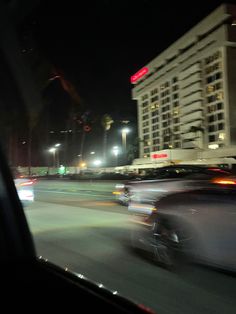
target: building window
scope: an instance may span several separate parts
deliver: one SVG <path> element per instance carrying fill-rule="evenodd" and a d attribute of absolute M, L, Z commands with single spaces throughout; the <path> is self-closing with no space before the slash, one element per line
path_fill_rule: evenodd
<path fill-rule="evenodd" d="M 216 109 L 216 105 L 210 105 L 212 106 L 208 106 L 208 107 L 207 110 L 208 108 L 208 113 L 211 113 L 215 111 Z"/>
<path fill-rule="evenodd" d="M 205 63 L 208 64 L 213 62 L 221 57 L 221 53 L 222 52 L 218 51 L 216 52 L 212 55 L 208 57 L 205 59 Z"/>
<path fill-rule="evenodd" d="M 208 117 L 208 122 L 210 123 L 215 121 L 215 117 L 216 116 L 212 115 Z"/>
<path fill-rule="evenodd" d="M 142 103 L 142 106 L 145 107 L 148 105 L 148 101 L 146 101 Z"/>
<path fill-rule="evenodd" d="M 155 125 L 152 127 L 152 131 L 154 131 L 159 129 L 159 125 Z"/>
<path fill-rule="evenodd" d="M 218 120 L 220 120 L 224 119 L 224 114 L 222 113 L 218 113 L 217 118 L 218 116 Z"/>
<path fill-rule="evenodd" d="M 178 77 L 173 77 L 172 82 L 172 84 L 176 83 L 178 81 Z"/>
<path fill-rule="evenodd" d="M 223 97 L 223 92 L 218 92 L 216 95 L 216 100 L 223 100 L 223 99 L 224 95 Z"/>
<path fill-rule="evenodd" d="M 224 141 L 225 139 L 225 133 L 220 133 L 218 134 L 218 138 L 220 141 Z"/>
<path fill-rule="evenodd" d="M 172 88 L 172 91 L 176 91 L 180 88 L 179 87 L 178 85 L 174 85 Z"/>
<path fill-rule="evenodd" d="M 141 99 L 142 99 L 143 102 L 145 100 L 148 99 L 148 94 L 144 94 L 146 95 L 143 95 Z"/>
<path fill-rule="evenodd" d="M 175 134 L 174 136 L 174 140 L 176 140 L 180 139 L 180 134 Z"/>
<path fill-rule="evenodd" d="M 143 114 L 147 113 L 149 111 L 148 107 L 144 109 L 143 110 Z"/>
<path fill-rule="evenodd" d="M 180 130 L 180 126 L 174 126 L 173 130 L 174 132 L 178 132 Z"/>
<path fill-rule="evenodd" d="M 173 112 L 173 116 L 178 116 L 179 114 L 179 110 L 174 110 Z"/>
<path fill-rule="evenodd" d="M 143 124 L 143 127 L 145 127 L 149 125 L 149 121 L 145 121 Z"/>
<path fill-rule="evenodd" d="M 156 104 L 151 104 L 150 109 L 153 110 L 160 108 L 159 107 L 159 103 L 154 103 Z"/>
<path fill-rule="evenodd" d="M 218 126 L 218 130 L 223 130 L 224 128 L 224 123 L 219 123 Z"/>
<path fill-rule="evenodd" d="M 153 142 L 153 144 L 159 144 L 160 142 L 160 140 L 158 139 L 154 139 Z"/>
<path fill-rule="evenodd" d="M 162 120 L 166 120 L 167 118 L 167 114 L 163 114 L 162 116 Z"/>
<path fill-rule="evenodd" d="M 215 125 L 210 125 L 208 128 L 208 132 L 214 132 L 215 130 Z"/>
<path fill-rule="evenodd" d="M 144 140 L 145 141 L 149 140 L 149 135 L 147 134 L 146 136 L 145 134 L 143 138 Z"/>
<path fill-rule="evenodd" d="M 156 88 L 151 91 L 151 96 L 152 96 L 158 93 L 158 88 Z"/>
<path fill-rule="evenodd" d="M 153 134 L 153 138 L 159 137 L 159 132 L 154 132 Z"/>
<path fill-rule="evenodd" d="M 152 122 L 153 124 L 159 122 L 159 118 L 156 118 L 152 119 Z"/>
<path fill-rule="evenodd" d="M 216 140 L 216 136 L 214 135 L 210 135 L 209 138 L 209 142 L 214 142 Z"/>
<path fill-rule="evenodd" d="M 160 146 L 153 146 L 153 151 L 159 151 L 160 150 Z"/>
<path fill-rule="evenodd" d="M 223 109 L 223 103 L 217 103 L 217 110 L 219 110 Z"/>
<path fill-rule="evenodd" d="M 206 93 L 208 93 L 206 94 L 211 93 L 215 90 L 214 85 L 208 85 L 206 88 Z"/>
<path fill-rule="evenodd" d="M 180 119 L 178 118 L 174 118 L 174 121 L 173 119 L 174 124 L 176 124 L 180 122 Z"/>
<path fill-rule="evenodd" d="M 159 97 L 158 96 L 157 94 L 156 96 L 155 96 L 151 98 L 151 102 L 153 102 L 157 101 Z"/>
<path fill-rule="evenodd" d="M 162 127 L 166 127 L 170 124 L 167 122 L 163 122 L 162 125 Z"/>
<path fill-rule="evenodd" d="M 148 148 L 144 148 L 144 153 L 146 154 L 150 152 L 150 149 Z"/>
<path fill-rule="evenodd" d="M 143 117 L 143 121 L 144 120 L 148 119 L 148 115 L 144 115 Z"/>
<path fill-rule="evenodd" d="M 213 95 L 208 97 L 207 98 L 207 102 L 210 103 L 215 101 L 216 99 L 215 95 Z"/>
<path fill-rule="evenodd" d="M 175 142 L 174 144 L 174 148 L 180 148 L 181 147 L 181 143 L 179 142 Z"/>
<path fill-rule="evenodd" d="M 178 98 L 178 93 L 174 93 L 176 94 L 173 94 L 172 98 L 174 99 L 174 100 Z"/>
<path fill-rule="evenodd" d="M 156 110 L 152 112 L 152 117 L 153 117 L 159 114 L 159 110 Z"/>
<path fill-rule="evenodd" d="M 149 128 L 145 128 L 144 130 L 143 128 L 143 133 L 148 133 L 149 132 Z"/>

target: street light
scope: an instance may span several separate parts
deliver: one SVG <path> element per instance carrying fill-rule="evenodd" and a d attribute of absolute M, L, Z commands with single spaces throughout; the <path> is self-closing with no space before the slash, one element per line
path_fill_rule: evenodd
<path fill-rule="evenodd" d="M 96 153 L 93 151 L 89 153 L 92 155 L 94 155 Z"/>
<path fill-rule="evenodd" d="M 102 163 L 102 161 L 100 160 L 94 160 L 93 163 L 94 166 L 100 166 Z"/>
<path fill-rule="evenodd" d="M 60 147 L 61 145 L 62 144 L 59 143 L 55 144 L 55 147 Z"/>
<path fill-rule="evenodd" d="M 126 152 L 126 141 L 127 135 L 130 131 L 130 129 L 126 127 L 121 130 L 122 136 L 122 144 L 125 154 Z"/>

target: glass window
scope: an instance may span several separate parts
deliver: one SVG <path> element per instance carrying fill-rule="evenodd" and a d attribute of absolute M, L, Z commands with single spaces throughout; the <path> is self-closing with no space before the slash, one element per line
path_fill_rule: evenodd
<path fill-rule="evenodd" d="M 216 136 L 214 135 L 210 135 L 209 138 L 209 142 L 214 142 L 216 140 Z"/>
<path fill-rule="evenodd" d="M 215 125 L 210 125 L 208 128 L 209 133 L 210 132 L 214 132 L 215 130 Z"/>
<path fill-rule="evenodd" d="M 208 117 L 208 122 L 210 122 L 210 123 L 215 121 L 215 117 L 216 116 L 212 115 Z"/>
<path fill-rule="evenodd" d="M 223 130 L 224 128 L 224 123 L 219 123 L 218 126 L 218 130 Z"/>
<path fill-rule="evenodd" d="M 152 126 L 152 129 L 153 131 L 159 129 L 159 125 L 156 125 Z"/>
<path fill-rule="evenodd" d="M 152 112 L 152 117 L 153 117 L 159 114 L 159 110 L 156 110 Z"/>
<path fill-rule="evenodd" d="M 217 110 L 219 110 L 223 109 L 223 103 L 217 103 Z"/>
<path fill-rule="evenodd" d="M 220 120 L 224 119 L 224 114 L 223 113 L 219 113 L 217 114 L 218 120 Z"/>
<path fill-rule="evenodd" d="M 159 120 L 159 118 L 155 118 L 151 120 L 153 121 L 152 122 L 153 124 L 158 122 Z"/>
<path fill-rule="evenodd" d="M 154 132 L 153 134 L 153 138 L 158 137 L 159 137 L 159 132 Z"/>

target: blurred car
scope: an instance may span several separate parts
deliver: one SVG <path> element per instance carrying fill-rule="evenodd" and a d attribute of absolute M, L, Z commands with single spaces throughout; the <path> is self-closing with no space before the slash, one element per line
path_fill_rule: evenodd
<path fill-rule="evenodd" d="M 147 197 L 147 191 L 152 194 L 159 193 L 160 191 L 160 183 L 166 182 L 170 179 L 179 180 L 206 180 L 214 178 L 214 177 L 227 176 L 231 175 L 230 171 L 215 167 L 209 167 L 189 165 L 175 165 L 173 166 L 168 166 L 156 169 L 151 173 L 145 176 L 141 177 L 136 177 L 131 181 L 127 181 L 124 183 L 117 184 L 113 193 L 115 195 L 116 201 L 123 205 L 128 206 L 131 199 L 135 196 L 139 195 L 139 199 L 143 199 Z M 155 189 L 154 185 L 158 184 Z M 151 185 L 148 189 L 147 185 Z M 177 182 L 173 184 L 176 186 Z M 168 184 L 171 187 L 172 184 Z"/>
<path fill-rule="evenodd" d="M 153 204 L 147 203 L 136 203 L 136 213 L 134 203 L 133 205 L 131 219 L 133 224 L 131 232 L 131 241 L 134 248 L 141 249 L 150 255 L 157 263 L 169 268 L 175 267 L 179 262 L 192 261 L 212 266 L 229 271 L 236 271 L 236 205 L 236 178 L 227 177 L 225 178 L 214 179 L 211 183 L 204 183 L 196 189 L 179 192 L 175 192 L 161 198 Z"/>
<path fill-rule="evenodd" d="M 35 178 L 31 178 L 21 174 L 16 169 L 12 169 L 12 172 L 14 179 L 15 186 L 18 194 L 19 198 L 23 204 L 23 205 L 27 206 L 28 205 L 34 201 L 34 184 L 35 184 L 37 179 Z"/>

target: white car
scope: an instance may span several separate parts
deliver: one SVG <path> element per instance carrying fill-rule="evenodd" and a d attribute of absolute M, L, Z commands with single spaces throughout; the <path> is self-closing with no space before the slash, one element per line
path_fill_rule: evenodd
<path fill-rule="evenodd" d="M 35 179 L 26 178 L 22 177 L 18 177 L 14 179 L 15 184 L 18 194 L 19 198 L 24 205 L 28 205 L 30 203 L 34 201 L 34 185 L 36 181 Z"/>

